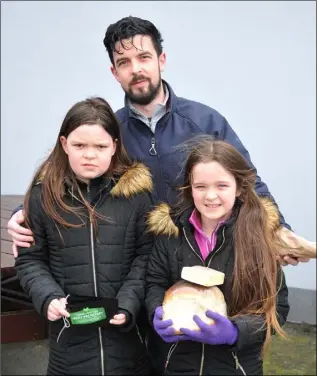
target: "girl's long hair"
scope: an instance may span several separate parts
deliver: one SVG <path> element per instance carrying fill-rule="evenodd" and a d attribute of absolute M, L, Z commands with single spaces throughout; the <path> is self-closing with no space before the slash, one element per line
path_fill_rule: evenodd
<path fill-rule="evenodd" d="M 247 314 L 264 315 L 266 319 L 266 338 L 263 349 L 263 354 L 269 343 L 273 330 L 285 337 L 285 333 L 282 329 L 277 319 L 276 304 L 278 290 L 282 281 L 281 273 L 278 273 L 278 263 L 276 259 L 276 251 L 267 224 L 268 216 L 255 190 L 256 172 L 233 146 L 223 141 L 214 140 L 212 136 L 202 135 L 195 137 L 184 145 L 189 153 L 184 170 L 184 183 L 182 187 L 177 207 L 178 215 L 194 205 L 191 185 L 193 167 L 199 163 L 217 162 L 234 176 L 237 185 L 237 189 L 241 192 L 237 200 L 240 200 L 240 207 L 235 225 L 233 238 L 235 254 L 235 260 L 232 278 L 232 288 L 230 301 L 227 302 L 229 316 L 233 317 Z"/>
<path fill-rule="evenodd" d="M 85 224 L 84 216 L 82 209 L 70 206 L 64 201 L 65 189 L 65 182 L 67 181 L 73 190 L 79 193 L 81 199 L 89 213 L 89 217 L 93 220 L 97 214 L 82 194 L 78 182 L 74 173 L 69 164 L 67 155 L 63 149 L 60 140 L 60 136 L 68 137 L 70 133 L 80 126 L 89 124 L 93 125 L 97 124 L 103 127 L 109 134 L 116 143 L 116 150 L 106 175 L 111 178 L 122 174 L 133 165 L 128 156 L 122 144 L 122 138 L 118 121 L 110 106 L 104 99 L 97 97 L 93 97 L 77 103 L 71 107 L 64 119 L 54 147 L 46 159 L 37 170 L 33 179 L 26 193 L 24 201 L 25 221 L 29 228 L 29 201 L 33 186 L 40 181 L 42 185 L 42 191 L 41 202 L 45 212 L 54 222 L 67 227 L 79 227 Z M 82 223 L 78 224 L 67 222 L 61 212 L 66 212 L 76 214 Z"/>

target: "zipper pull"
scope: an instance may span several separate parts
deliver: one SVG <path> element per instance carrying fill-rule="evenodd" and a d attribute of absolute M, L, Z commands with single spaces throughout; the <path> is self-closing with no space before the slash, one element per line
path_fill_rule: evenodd
<path fill-rule="evenodd" d="M 88 183 L 87 185 L 87 197 L 89 204 L 91 200 L 90 193 L 90 187 Z"/>
<path fill-rule="evenodd" d="M 165 373 L 166 371 L 166 369 L 168 365 L 169 361 L 168 360 L 165 362 L 164 371 Z"/>
<path fill-rule="evenodd" d="M 157 155 L 157 152 L 155 148 L 155 140 L 154 136 L 151 140 L 151 148 L 149 150 L 149 154 L 153 156 Z"/>

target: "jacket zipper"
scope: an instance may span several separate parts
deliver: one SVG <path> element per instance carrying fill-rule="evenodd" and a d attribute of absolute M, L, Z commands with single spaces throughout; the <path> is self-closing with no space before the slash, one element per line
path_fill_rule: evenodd
<path fill-rule="evenodd" d="M 186 240 L 188 244 L 192 250 L 198 257 L 202 262 L 203 266 L 206 266 L 205 262 L 195 250 L 192 245 L 189 241 L 186 234 L 185 227 L 183 227 L 183 232 Z M 222 243 L 218 249 L 214 251 L 208 263 L 207 267 L 209 267 L 211 262 L 215 255 L 222 247 L 225 241 L 225 234 L 224 236 L 225 227 L 223 227 L 223 229 L 222 233 L 223 239 Z M 204 363 L 205 345 L 203 342 L 202 347 L 202 352 L 200 366 L 199 376 L 201 376 L 203 372 Z"/>
<path fill-rule="evenodd" d="M 149 150 L 149 154 L 152 156 L 156 156 L 157 154 L 157 152 L 155 146 L 155 138 L 154 135 L 151 139 L 151 148 Z"/>
<path fill-rule="evenodd" d="M 243 368 L 239 362 L 239 360 L 236 352 L 232 352 L 233 358 L 234 356 L 235 364 L 236 369 L 240 369 L 242 373 L 242 374 L 246 376 L 246 374 Z M 225 228 L 224 226 L 222 234 L 223 236 L 223 241 L 221 245 L 216 252 L 223 246 L 225 239 L 224 232 Z M 209 267 L 212 260 L 215 254 L 216 253 L 213 253 L 208 263 L 208 267 Z"/>
<path fill-rule="evenodd" d="M 93 230 L 93 225 L 91 219 L 89 220 L 90 224 L 90 237 L 91 245 L 92 265 L 93 277 L 94 287 L 94 291 L 95 297 L 98 297 L 97 282 L 96 274 L 95 257 L 94 239 Z M 105 375 L 104 366 L 104 353 L 101 328 L 99 325 L 98 329 L 99 341 L 100 345 L 101 365 L 101 375 Z M 90 203 L 90 190 L 89 185 L 87 185 L 87 190 L 88 200 Z"/>
<path fill-rule="evenodd" d="M 156 149 L 156 142 L 154 133 L 152 131 L 151 141 L 150 139 L 151 146 L 149 150 L 149 154 L 153 157 L 155 158 L 155 164 L 154 168 L 155 174 L 159 174 L 159 178 L 157 180 L 161 183 L 156 184 L 156 191 L 159 197 L 165 197 L 165 201 L 167 199 L 165 190 L 164 185 L 164 181 L 162 168 L 161 163 L 159 159 L 157 150 Z"/>
<path fill-rule="evenodd" d="M 90 238 L 91 245 L 92 265 L 93 278 L 94 288 L 94 293 L 95 297 L 98 297 L 97 282 L 96 276 L 95 259 L 94 239 L 93 234 L 93 225 L 90 218 L 89 222 L 89 226 Z M 105 375 L 104 366 L 104 352 L 103 345 L 101 328 L 99 326 L 98 328 L 98 334 L 100 346 L 101 364 L 101 375 L 103 376 Z M 83 204 L 83 202 L 77 197 L 68 189 L 68 191 L 71 195 L 73 197 L 78 201 Z M 87 186 L 87 192 L 88 200 L 90 203 L 90 189 L 88 184 Z"/>
<path fill-rule="evenodd" d="M 178 340 L 177 342 L 173 343 L 169 349 L 165 364 L 164 370 L 164 374 L 166 373 L 167 367 L 169 363 L 170 359 L 178 344 Z"/>
<path fill-rule="evenodd" d="M 201 261 L 204 267 L 206 265 L 204 261 L 201 257 L 195 250 L 189 241 L 185 230 L 185 227 L 183 227 L 183 232 L 186 240 L 191 249 L 195 254 Z M 209 267 L 211 262 L 215 255 L 222 247 L 224 243 L 225 239 L 224 230 L 225 232 L 225 226 L 222 231 L 223 241 L 219 248 L 213 252 L 211 257 L 208 263 L 207 267 Z"/>
<path fill-rule="evenodd" d="M 202 376 L 204 364 L 205 347 L 205 346 L 204 342 L 202 345 L 202 349 L 201 360 L 200 365 L 199 376 Z"/>

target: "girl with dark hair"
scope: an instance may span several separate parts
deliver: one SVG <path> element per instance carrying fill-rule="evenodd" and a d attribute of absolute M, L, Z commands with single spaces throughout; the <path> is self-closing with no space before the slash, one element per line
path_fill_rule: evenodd
<path fill-rule="evenodd" d="M 269 226 L 268 208 L 263 205 L 255 190 L 256 173 L 236 149 L 228 143 L 213 140 L 212 136 L 204 135 L 194 142 L 185 167 L 185 181 L 181 191 L 179 204 L 174 209 L 165 204 L 158 206 L 151 214 L 148 221 L 151 230 L 157 237 L 148 265 L 146 303 L 150 320 L 153 324 L 156 334 L 151 340 L 151 348 L 156 348 L 155 360 L 163 367 L 159 370 L 168 375 L 259 375 L 263 374 L 261 355 L 268 345 L 273 333 L 284 335 L 282 327 L 286 320 L 289 310 L 287 289 L 283 273 L 277 261 L 275 245 Z M 214 325 L 209 325 L 197 316 L 192 317 L 200 331 L 180 327 L 180 334 L 175 332 L 172 320 L 163 320 L 163 310 L 162 305 L 166 291 L 181 279 L 181 268 L 200 265 L 225 273 L 224 285 L 219 286 L 224 296 L 229 316 L 225 317 L 207 309 L 205 313 L 208 318 L 214 320 Z"/>
<path fill-rule="evenodd" d="M 74 105 L 68 112 L 62 124 L 54 149 L 38 170 L 26 194 L 24 203 L 25 223 L 34 233 L 34 242 L 30 248 L 20 248 L 16 264 L 17 275 L 23 288 L 31 298 L 37 311 L 49 320 L 49 338 L 50 350 L 48 374 L 53 375 L 143 375 L 149 372 L 145 347 L 137 327 L 136 322 L 145 294 L 145 270 L 152 247 L 152 236 L 146 232 L 146 217 L 151 205 L 152 180 L 149 171 L 144 165 L 131 162 L 123 148 L 119 125 L 109 104 L 101 98 L 90 98 Z"/>

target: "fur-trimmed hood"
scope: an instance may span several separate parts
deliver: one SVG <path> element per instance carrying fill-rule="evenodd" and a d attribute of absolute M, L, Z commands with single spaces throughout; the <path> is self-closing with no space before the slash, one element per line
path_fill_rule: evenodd
<path fill-rule="evenodd" d="M 307 258 L 317 258 L 316 246 L 316 242 L 311 242 L 280 225 L 279 214 L 277 207 L 268 197 L 261 197 L 261 202 L 265 209 L 268 216 L 267 225 L 268 232 L 271 238 L 271 241 L 275 248 L 277 255 L 283 257 L 287 255 L 292 257 Z M 171 209 L 168 205 L 164 203 L 156 207 L 149 215 L 147 223 L 148 225 L 149 231 L 156 235 L 164 235 L 178 237 L 179 233 L 179 229 L 173 220 Z"/>
<path fill-rule="evenodd" d="M 148 168 L 144 164 L 140 163 L 135 163 L 125 172 L 119 177 L 112 182 L 110 191 L 110 195 L 114 197 L 121 197 L 130 198 L 140 193 L 145 192 L 151 192 L 153 189 L 153 184 L 151 174 Z M 48 167 L 47 165 L 39 177 L 36 184 L 41 184 L 47 172 Z M 104 185 L 109 183 L 109 178 L 104 177 L 105 181 Z M 71 183 L 66 179 L 65 181 L 66 185 Z"/>
<path fill-rule="evenodd" d="M 122 196 L 126 198 L 129 198 L 137 194 L 144 192 L 151 192 L 153 188 L 153 184 L 151 174 L 149 170 L 145 165 L 141 163 L 137 163 L 124 173 L 119 179 L 115 186 L 111 189 L 110 193 L 113 197 L 117 197 Z"/>
<path fill-rule="evenodd" d="M 172 217 L 172 211 L 170 205 L 163 203 L 159 205 L 149 214 L 147 223 L 148 225 L 149 231 L 157 235 L 164 235 L 177 237 L 179 234 L 179 229 L 176 225 Z M 265 197 L 261 197 L 261 201 L 268 215 L 268 224 L 270 231 L 274 231 L 278 229 L 280 225 L 279 218 L 279 214 L 276 205 L 269 199 Z"/>

